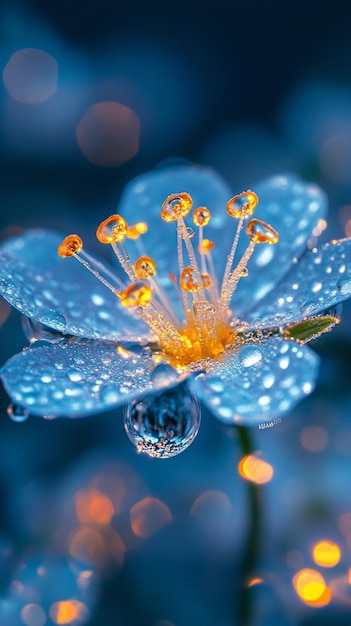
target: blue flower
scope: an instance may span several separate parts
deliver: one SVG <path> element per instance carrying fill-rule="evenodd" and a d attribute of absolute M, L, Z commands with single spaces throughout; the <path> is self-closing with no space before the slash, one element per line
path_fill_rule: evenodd
<path fill-rule="evenodd" d="M 87 254 L 78 235 L 71 235 L 62 241 L 60 234 L 42 230 L 30 231 L 3 244 L 0 249 L 0 288 L 3 296 L 25 316 L 30 346 L 10 359 L 1 370 L 3 383 L 13 402 L 34 415 L 80 417 L 128 404 L 125 421 L 129 435 L 137 446 L 156 456 L 169 456 L 183 450 L 193 439 L 199 426 L 199 399 L 222 423 L 255 426 L 278 418 L 314 389 L 319 359 L 305 344 L 340 321 L 335 306 L 351 294 L 350 239 L 344 239 L 316 248 L 317 237 L 325 226 L 326 199 L 321 189 L 291 176 L 276 176 L 236 196 L 214 172 L 206 168 L 182 165 L 156 170 L 132 181 L 121 198 L 119 213 L 102 222 L 96 233 L 101 242 L 111 244 L 117 263 L 110 267 Z"/>

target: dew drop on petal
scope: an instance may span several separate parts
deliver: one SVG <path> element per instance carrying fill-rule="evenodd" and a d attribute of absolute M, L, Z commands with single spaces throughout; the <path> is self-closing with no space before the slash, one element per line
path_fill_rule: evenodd
<path fill-rule="evenodd" d="M 239 354 L 239 361 L 243 367 L 250 367 L 258 363 L 262 358 L 262 353 L 260 349 L 254 346 L 246 346 L 242 348 Z"/>
<path fill-rule="evenodd" d="M 344 277 L 339 280 L 338 283 L 337 288 L 338 286 L 338 291 L 343 295 L 350 295 L 351 291 L 351 273 L 347 273 Z"/>
<path fill-rule="evenodd" d="M 51 327 L 55 328 L 55 329 L 63 331 L 66 327 L 67 323 L 66 319 L 64 315 L 58 311 L 52 309 L 41 312 L 40 317 L 40 322 L 45 325 L 46 325 L 50 328 Z"/>
<path fill-rule="evenodd" d="M 7 413 L 11 420 L 15 422 L 23 422 L 27 420 L 29 416 L 30 412 L 27 408 L 21 406 L 21 405 L 14 403 L 11 402 L 8 406 L 7 411 Z"/>
<path fill-rule="evenodd" d="M 185 382 L 173 388 L 158 394 L 149 394 L 138 400 L 133 400 L 126 409 L 124 417 L 124 424 L 128 436 L 139 452 L 143 452 L 152 457 L 161 458 L 167 458 L 172 457 L 184 451 L 193 441 L 197 435 L 200 423 L 200 407 L 196 398 L 190 391 Z"/>
<path fill-rule="evenodd" d="M 165 385 L 174 383 L 178 379 L 178 374 L 176 370 L 170 365 L 166 363 L 161 363 L 155 367 L 151 374 L 151 381 L 156 385 Z"/>

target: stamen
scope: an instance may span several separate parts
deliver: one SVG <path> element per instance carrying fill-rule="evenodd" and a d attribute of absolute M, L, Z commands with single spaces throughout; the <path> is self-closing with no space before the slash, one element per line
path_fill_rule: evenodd
<path fill-rule="evenodd" d="M 256 243 L 261 243 L 276 244 L 279 239 L 279 234 L 273 227 L 259 219 L 252 219 L 247 225 L 246 232 L 250 240 Z"/>
<path fill-rule="evenodd" d="M 224 293 L 225 284 L 227 284 L 232 267 L 236 250 L 245 219 L 252 215 L 259 201 L 257 195 L 250 190 L 233 196 L 227 203 L 226 208 L 228 214 L 235 219 L 239 219 L 236 232 L 229 255 L 228 256 L 222 283 L 221 298 Z"/>
<path fill-rule="evenodd" d="M 62 241 L 57 250 L 59 256 L 63 258 L 68 258 L 80 252 L 83 246 L 82 240 L 79 236 L 75 234 L 69 235 Z"/>
<path fill-rule="evenodd" d="M 140 307 L 144 306 L 149 303 L 152 297 L 152 290 L 150 286 L 145 282 L 133 282 L 123 291 L 117 294 L 120 299 L 122 306 L 129 308 Z"/>
<path fill-rule="evenodd" d="M 65 238 L 58 248 L 58 253 L 62 258 L 74 257 L 119 298 L 121 305 L 136 313 L 150 328 L 157 339 L 162 358 L 166 355 L 178 369 L 206 358 L 215 358 L 236 341 L 240 340 L 240 327 L 245 327 L 245 322 L 235 317 L 230 309 L 230 301 L 240 279 L 248 275 L 247 264 L 257 244 L 265 243 L 276 244 L 280 238 L 274 227 L 254 217 L 247 222 L 246 233 L 249 241 L 246 250 L 233 269 L 233 265 L 240 235 L 246 220 L 251 217 L 258 203 L 258 198 L 253 191 L 249 190 L 230 198 L 226 207 L 228 214 L 238 221 L 236 230 L 225 268 L 220 296 L 218 292 L 218 284 L 211 252 L 214 247 L 214 242 L 204 237 L 204 228 L 210 222 L 211 213 L 207 207 L 197 207 L 193 212 L 193 223 L 198 229 L 197 255 L 191 242 L 195 231 L 185 223 L 184 218 L 191 210 L 193 200 L 187 192 L 169 195 L 161 207 L 161 218 L 167 222 L 176 222 L 177 240 L 178 273 L 170 267 L 169 276 L 180 298 L 184 313 L 182 323 L 177 317 L 168 298 L 158 283 L 155 259 L 146 254 L 140 236 L 147 231 L 146 222 L 139 222 L 130 227 L 122 216 L 115 214 L 103 221 L 97 229 L 96 234 L 100 242 L 111 245 L 120 263 L 131 281 L 127 287 L 107 268 L 84 251 L 81 238 L 73 233 Z M 133 264 L 124 244 L 126 239 L 134 240 L 139 255 Z"/>
<path fill-rule="evenodd" d="M 103 273 L 120 287 L 124 287 L 121 281 L 113 274 L 100 262 L 95 259 L 83 250 L 83 244 L 82 239 L 77 235 L 73 234 L 67 236 L 60 244 L 57 250 L 58 254 L 63 258 L 73 257 L 85 267 L 92 274 L 109 289 L 112 293 L 117 294 L 118 292 L 117 288 L 101 274 Z"/>
<path fill-rule="evenodd" d="M 122 216 L 115 214 L 101 222 L 97 229 L 96 234 L 97 239 L 102 243 L 111 245 L 121 265 L 131 281 L 135 279 L 133 268 L 126 250 L 123 241 L 127 234 L 128 230 L 128 225 L 126 221 Z M 120 246 L 121 250 L 119 249 L 118 245 Z"/>

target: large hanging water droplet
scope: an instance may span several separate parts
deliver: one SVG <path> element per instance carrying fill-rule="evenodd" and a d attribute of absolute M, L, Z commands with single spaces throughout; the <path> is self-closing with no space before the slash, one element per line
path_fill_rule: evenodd
<path fill-rule="evenodd" d="M 128 437 L 140 452 L 144 452 L 152 457 L 161 458 L 166 458 L 174 456 L 185 450 L 193 441 L 197 435 L 200 423 L 200 407 L 196 397 L 189 390 L 186 382 L 168 390 L 157 394 L 152 394 L 145 396 L 141 399 L 132 401 L 125 410 L 124 423 Z"/>
<path fill-rule="evenodd" d="M 7 411 L 7 413 L 11 420 L 15 422 L 23 422 L 27 420 L 30 414 L 30 410 L 18 404 L 14 403 L 11 402 L 8 406 Z"/>

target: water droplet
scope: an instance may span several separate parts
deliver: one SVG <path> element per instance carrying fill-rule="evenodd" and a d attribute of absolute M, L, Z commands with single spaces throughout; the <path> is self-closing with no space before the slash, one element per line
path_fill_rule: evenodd
<path fill-rule="evenodd" d="M 314 302 L 309 302 L 307 301 L 302 304 L 300 308 L 300 311 L 303 316 L 306 316 L 314 312 L 316 306 Z"/>
<path fill-rule="evenodd" d="M 35 339 L 38 340 L 46 340 L 52 342 L 58 341 L 62 337 L 61 333 L 47 327 L 47 326 L 27 317 L 23 316 L 21 320 L 23 329 L 27 339 L 31 341 Z"/>
<path fill-rule="evenodd" d="M 241 349 L 239 356 L 239 361 L 243 367 L 249 367 L 258 363 L 262 358 L 262 353 L 260 349 L 254 346 L 246 346 Z"/>
<path fill-rule="evenodd" d="M 337 285 L 338 289 L 339 292 L 343 295 L 350 295 L 351 291 L 351 274 L 347 273 L 343 278 L 339 280 Z"/>
<path fill-rule="evenodd" d="M 178 374 L 176 370 L 170 365 L 166 363 L 161 363 L 155 367 L 151 374 L 151 380 L 155 385 L 160 386 L 171 384 L 175 382 L 178 378 Z"/>
<path fill-rule="evenodd" d="M 57 310 L 47 310 L 40 313 L 40 322 L 45 325 L 51 328 L 51 327 L 57 330 L 63 331 L 66 327 L 67 323 L 65 316 Z"/>
<path fill-rule="evenodd" d="M 73 382 L 78 382 L 82 380 L 82 376 L 80 372 L 78 370 L 74 369 L 71 369 L 67 371 L 67 375 L 69 379 Z"/>
<path fill-rule="evenodd" d="M 8 406 L 7 411 L 7 413 L 11 420 L 18 423 L 26 421 L 28 419 L 30 412 L 27 408 L 21 406 L 21 405 L 14 403 L 11 402 Z"/>
<path fill-rule="evenodd" d="M 149 394 L 138 400 L 133 400 L 128 406 L 125 412 L 124 423 L 127 434 L 129 438 L 138 450 L 156 458 L 166 458 L 174 456 L 185 450 L 193 441 L 197 435 L 200 423 L 200 407 L 196 398 L 189 390 L 185 382 L 173 388 L 158 394 Z"/>

